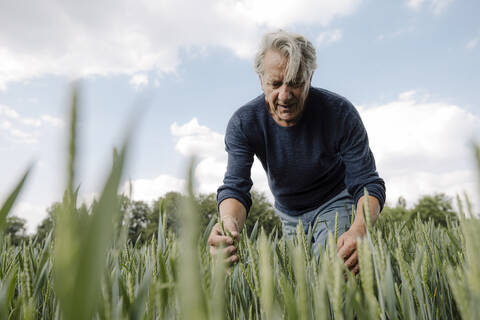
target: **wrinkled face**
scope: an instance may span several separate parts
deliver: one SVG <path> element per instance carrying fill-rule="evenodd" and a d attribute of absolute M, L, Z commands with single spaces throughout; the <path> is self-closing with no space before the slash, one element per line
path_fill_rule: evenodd
<path fill-rule="evenodd" d="M 283 56 L 279 51 L 274 50 L 270 50 L 266 52 L 264 59 L 264 74 L 260 78 L 262 89 L 265 95 L 265 99 L 271 115 L 278 125 L 286 127 L 293 126 L 301 118 L 311 79 L 307 82 L 301 79 L 288 83 L 284 82 L 285 71 L 288 59 Z"/>

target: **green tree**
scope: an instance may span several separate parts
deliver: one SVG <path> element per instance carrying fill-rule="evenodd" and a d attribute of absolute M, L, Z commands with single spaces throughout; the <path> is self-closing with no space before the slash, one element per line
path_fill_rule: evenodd
<path fill-rule="evenodd" d="M 9 216 L 8 218 L 7 216 L 6 227 L 6 233 L 10 238 L 11 243 L 16 246 L 20 245 L 23 241 L 27 239 L 26 232 L 26 220 L 22 218 L 15 216 Z"/>
<path fill-rule="evenodd" d="M 438 194 L 422 196 L 412 208 L 407 210 L 406 200 L 402 197 L 399 198 L 395 207 L 385 206 L 379 218 L 379 224 L 394 222 L 408 221 L 413 222 L 417 217 L 426 222 L 431 219 L 435 224 L 446 227 L 448 218 L 449 220 L 454 221 L 458 220 L 457 214 L 454 211 L 452 205 L 452 200 L 442 193 Z"/>
<path fill-rule="evenodd" d="M 403 221 L 409 218 L 411 214 L 411 211 L 406 208 L 407 206 L 405 198 L 401 197 L 400 196 L 395 207 L 391 207 L 387 205 L 385 205 L 381 213 L 379 218 L 382 220 L 389 221 Z"/>
<path fill-rule="evenodd" d="M 141 244 L 142 243 L 149 239 L 149 234 L 146 233 L 147 227 L 151 222 L 150 220 L 151 214 L 151 209 L 148 204 L 143 201 L 131 201 L 127 212 L 129 216 L 129 221 L 128 236 L 132 244 L 139 240 Z"/>
<path fill-rule="evenodd" d="M 143 243 L 157 236 L 158 224 L 162 202 L 164 212 L 167 218 L 167 229 L 171 232 L 178 234 L 179 229 L 178 216 L 182 207 L 182 203 L 185 199 L 184 195 L 178 192 L 170 192 L 154 201 L 152 207 L 142 201 L 134 201 L 123 195 L 120 197 L 121 209 L 123 216 L 128 217 L 123 221 L 128 221 L 129 238 L 134 244 L 137 240 Z M 264 228 L 266 232 L 270 232 L 276 227 L 281 233 L 281 221 L 275 214 L 272 205 L 266 198 L 264 194 L 252 190 L 252 205 L 246 223 L 246 232 L 250 233 L 258 219 L 259 225 Z M 216 218 L 218 214 L 217 202 L 215 193 L 201 194 L 195 197 L 195 203 L 200 219 L 201 229 L 205 229 L 212 218 Z"/>
<path fill-rule="evenodd" d="M 47 217 L 43 219 L 41 223 L 37 226 L 37 230 L 35 236 L 36 237 L 38 241 L 44 241 L 48 235 L 54 228 L 54 218 L 56 213 L 61 207 L 61 203 L 57 202 L 55 202 L 48 208 L 47 209 Z"/>
<path fill-rule="evenodd" d="M 427 195 L 419 199 L 419 200 L 412 210 L 413 214 L 419 217 L 424 221 L 433 220 L 435 224 L 447 227 L 447 218 L 453 221 L 458 219 L 458 218 L 452 207 L 452 200 L 444 194 L 440 193 L 441 194 L 435 194 L 432 196 Z"/>
<path fill-rule="evenodd" d="M 400 196 L 397 201 L 397 207 L 404 208 L 404 210 L 407 206 L 407 203 L 405 198 L 402 196 Z"/>
<path fill-rule="evenodd" d="M 218 217 L 218 209 L 216 197 L 216 193 L 211 193 L 206 195 L 204 194 L 199 195 L 196 199 L 198 205 L 198 209 L 201 216 L 201 221 L 202 229 L 206 228 L 212 217 Z"/>
<path fill-rule="evenodd" d="M 157 199 L 153 204 L 151 219 L 149 219 L 147 228 L 151 230 L 146 233 L 150 236 L 156 236 L 156 232 L 158 227 L 158 220 L 161 204 L 163 200 L 164 211 L 167 216 L 167 228 L 172 232 L 177 233 L 179 228 L 178 221 L 178 215 L 181 208 L 182 201 L 185 201 L 185 196 L 178 192 L 170 192 Z M 281 233 L 281 220 L 275 215 L 273 207 L 264 194 L 252 190 L 252 205 L 245 225 L 247 233 L 251 232 L 257 220 L 259 221 L 259 226 L 263 226 L 266 232 L 271 232 L 276 227 Z M 201 194 L 195 197 L 196 206 L 200 217 L 201 228 L 205 229 L 212 218 L 218 216 L 218 210 L 216 196 L 215 192 L 208 194 Z"/>
<path fill-rule="evenodd" d="M 152 235 L 156 235 L 161 205 L 163 201 L 164 211 L 167 216 L 167 228 L 174 233 L 178 233 L 179 229 L 178 216 L 182 206 L 182 202 L 185 200 L 185 196 L 178 192 L 168 192 L 165 196 L 161 197 L 154 202 L 151 217 L 148 228 L 152 230 L 148 232 Z M 195 197 L 195 203 L 200 219 L 201 227 L 202 229 L 206 228 L 212 217 L 217 216 L 218 208 L 217 210 L 216 194 L 211 193 L 209 194 L 201 194 Z"/>
<path fill-rule="evenodd" d="M 163 200 L 164 211 L 167 216 L 167 229 L 177 234 L 179 228 L 178 215 L 181 208 L 182 203 L 185 199 L 185 196 L 178 192 L 172 192 L 174 191 L 166 193 L 163 197 L 158 198 L 153 204 L 152 215 L 151 222 L 150 220 L 151 225 L 152 233 L 156 233 L 158 226 L 158 220 L 160 212 L 160 208 Z"/>
<path fill-rule="evenodd" d="M 249 212 L 246 222 L 247 234 L 250 234 L 257 220 L 260 228 L 261 225 L 267 233 L 267 234 L 273 231 L 274 227 L 279 231 L 279 235 L 281 235 L 282 228 L 282 224 L 280 218 L 275 214 L 274 209 L 272 205 L 267 199 L 264 193 L 257 192 L 256 190 L 251 191 L 252 199 L 252 205 Z"/>

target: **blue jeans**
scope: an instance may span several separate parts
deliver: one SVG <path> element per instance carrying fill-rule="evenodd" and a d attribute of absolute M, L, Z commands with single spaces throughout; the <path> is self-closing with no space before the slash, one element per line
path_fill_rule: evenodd
<path fill-rule="evenodd" d="M 319 207 L 315 209 L 296 216 L 286 214 L 275 208 L 275 212 L 280 218 L 282 222 L 283 235 L 290 237 L 295 236 L 298 222 L 301 220 L 304 228 L 304 231 L 307 235 L 310 225 L 313 233 L 312 241 L 315 255 L 318 260 L 320 250 L 319 249 L 320 244 L 325 251 L 329 230 L 334 236 L 335 232 L 335 219 L 337 211 L 338 213 L 338 237 L 350 228 L 352 216 L 352 207 L 354 207 L 354 200 L 346 189 Z M 316 219 L 319 220 L 314 231 L 313 229 Z"/>

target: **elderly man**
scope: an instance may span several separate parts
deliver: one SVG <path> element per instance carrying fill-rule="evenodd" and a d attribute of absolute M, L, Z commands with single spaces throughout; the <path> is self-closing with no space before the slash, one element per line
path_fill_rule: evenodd
<path fill-rule="evenodd" d="M 228 163 L 223 185 L 219 187 L 217 194 L 219 213 L 225 228 L 229 230 L 233 237 L 238 237 L 242 229 L 252 202 L 249 191 L 252 185 L 250 174 L 254 155 L 260 160 L 267 174 L 269 185 L 275 199 L 275 211 L 282 221 L 284 236 L 295 233 L 297 223 L 301 220 L 306 232 L 317 218 L 321 221 L 313 232 L 315 255 L 319 255 L 319 245 L 325 246 L 329 229 L 334 233 L 336 212 L 339 224 L 338 254 L 353 273 L 357 273 L 359 269 L 356 242 L 367 231 L 362 213 L 365 201 L 369 201 L 371 221 L 375 222 L 385 200 L 385 184 L 376 171 L 375 162 L 368 144 L 367 134 L 358 113 L 351 103 L 341 96 L 326 90 L 310 86 L 313 73 L 316 68 L 316 52 L 310 41 L 299 35 L 283 31 L 265 34 L 255 58 L 255 70 L 259 76 L 263 93 L 237 110 L 228 123 L 225 138 Z M 227 262 L 232 263 L 238 260 L 232 238 L 222 235 L 219 224 L 213 228 L 208 241 L 211 254 L 226 246 Z M 350 226 L 352 206 L 356 206 L 357 213 L 354 222 Z M 370 192 L 367 200 L 364 195 L 364 187 Z"/>

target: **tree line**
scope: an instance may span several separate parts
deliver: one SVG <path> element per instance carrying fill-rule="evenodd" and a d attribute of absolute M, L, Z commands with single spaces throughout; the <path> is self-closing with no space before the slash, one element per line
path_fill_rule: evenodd
<path fill-rule="evenodd" d="M 158 235 L 157 234 L 161 209 L 166 215 L 167 229 L 177 234 L 179 230 L 178 213 L 186 196 L 178 192 L 170 192 L 150 203 L 143 201 L 133 200 L 125 195 L 120 195 L 120 209 L 124 218 L 122 223 L 128 223 L 128 238 L 133 243 L 143 243 Z M 448 220 L 453 221 L 459 220 L 453 208 L 451 199 L 442 193 L 421 197 L 413 207 L 408 210 L 406 200 L 400 196 L 395 206 L 385 206 L 379 219 L 383 224 L 392 221 L 414 221 L 417 217 L 424 221 L 432 220 L 439 226 L 447 227 Z M 60 202 L 55 202 L 47 210 L 47 217 L 38 225 L 35 233 L 31 235 L 26 235 L 26 220 L 15 216 L 7 217 L 7 234 L 12 244 L 17 245 L 30 239 L 44 240 L 54 227 L 55 212 L 60 209 Z M 274 212 L 274 208 L 263 193 L 252 191 L 252 206 L 246 221 L 246 230 L 249 234 L 257 221 L 268 233 L 277 230 L 281 235 L 281 222 Z M 216 194 L 202 194 L 195 196 L 194 201 L 197 211 L 201 217 L 201 228 L 205 230 L 212 217 L 218 216 Z M 90 206 L 89 211 L 96 205 L 96 200 Z"/>

